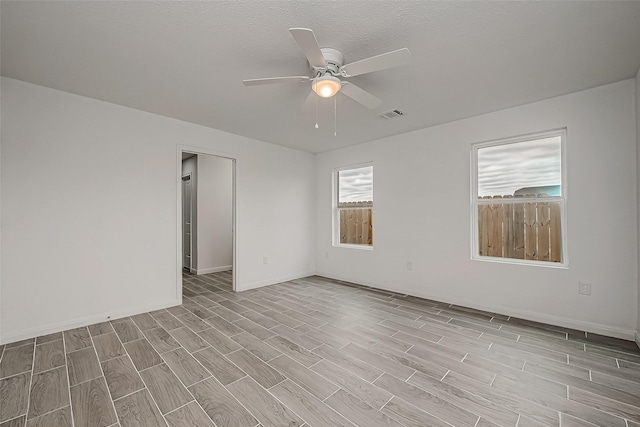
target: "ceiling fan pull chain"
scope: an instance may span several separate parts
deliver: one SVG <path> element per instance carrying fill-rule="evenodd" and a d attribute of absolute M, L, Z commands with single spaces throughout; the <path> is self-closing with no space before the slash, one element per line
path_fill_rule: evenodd
<path fill-rule="evenodd" d="M 318 98 L 316 97 L 315 101 L 316 119 L 315 128 L 317 129 L 319 128 L 318 121 Z M 317 75 L 316 78 L 314 80 L 314 85 L 317 84 Z"/>
<path fill-rule="evenodd" d="M 337 136 L 337 97 L 334 96 L 334 136 Z"/>

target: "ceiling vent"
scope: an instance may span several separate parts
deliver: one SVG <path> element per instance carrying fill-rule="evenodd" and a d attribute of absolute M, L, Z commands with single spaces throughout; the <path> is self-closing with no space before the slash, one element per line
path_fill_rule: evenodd
<path fill-rule="evenodd" d="M 393 109 L 395 110 L 392 110 L 379 114 L 379 118 L 380 117 L 384 119 L 390 119 L 401 116 L 404 114 L 403 112 L 397 109 Z"/>

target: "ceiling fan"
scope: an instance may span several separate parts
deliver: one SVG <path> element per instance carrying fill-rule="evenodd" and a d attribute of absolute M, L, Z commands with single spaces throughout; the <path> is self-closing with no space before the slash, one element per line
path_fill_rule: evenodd
<path fill-rule="evenodd" d="M 306 83 L 311 82 L 312 90 L 318 95 L 324 98 L 329 98 L 340 92 L 370 109 L 374 109 L 383 104 L 381 100 L 352 83 L 343 79 L 407 64 L 411 58 L 411 54 L 407 47 L 344 65 L 344 58 L 341 52 L 332 48 L 320 48 L 316 38 L 312 30 L 304 28 L 293 28 L 289 30 L 309 62 L 313 76 L 293 76 L 242 80 L 245 86 L 287 83 Z"/>

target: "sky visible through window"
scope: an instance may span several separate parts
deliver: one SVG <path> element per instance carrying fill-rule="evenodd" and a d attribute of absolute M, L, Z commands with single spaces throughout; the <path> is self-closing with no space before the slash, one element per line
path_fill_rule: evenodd
<path fill-rule="evenodd" d="M 478 196 L 512 195 L 519 189 L 528 187 L 561 186 L 561 136 L 482 148 L 478 149 Z"/>
<path fill-rule="evenodd" d="M 338 171 L 338 177 L 339 203 L 347 202 L 368 201 L 373 201 L 373 166 L 368 166 L 364 167 Z"/>

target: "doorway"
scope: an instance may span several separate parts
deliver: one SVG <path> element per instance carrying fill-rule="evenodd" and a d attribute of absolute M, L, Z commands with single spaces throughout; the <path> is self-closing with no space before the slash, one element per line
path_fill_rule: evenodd
<path fill-rule="evenodd" d="M 193 243 L 192 238 L 192 186 L 191 173 L 182 176 L 182 184 L 181 188 L 182 194 L 182 237 L 183 244 L 182 248 L 183 260 L 182 266 L 185 271 L 192 272 L 192 260 L 191 256 Z"/>
<path fill-rule="evenodd" d="M 235 204 L 236 158 L 231 156 L 188 147 L 178 147 L 179 194 L 178 219 L 178 251 L 177 280 L 181 299 L 183 285 L 194 284 L 204 287 L 213 286 L 221 289 L 236 291 L 235 245 Z"/>

